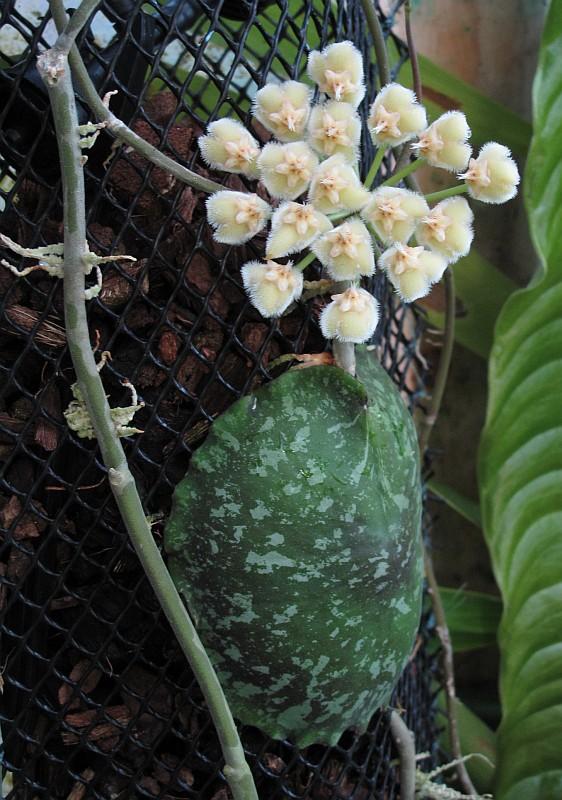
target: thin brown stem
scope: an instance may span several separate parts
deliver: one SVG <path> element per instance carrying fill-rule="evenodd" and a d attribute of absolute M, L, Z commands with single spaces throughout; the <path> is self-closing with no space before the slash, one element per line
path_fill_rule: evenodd
<path fill-rule="evenodd" d="M 436 631 L 442 647 L 442 662 L 445 675 L 445 694 L 449 727 L 449 737 L 452 757 L 457 762 L 456 767 L 459 779 L 463 789 L 468 795 L 478 795 L 472 783 L 463 760 L 455 706 L 456 702 L 456 694 L 452 645 L 443 605 L 441 598 L 430 555 L 425 548 L 424 556 L 425 570 L 429 593 L 431 597 L 433 610 L 436 622 Z"/>
<path fill-rule="evenodd" d="M 442 661 L 445 680 L 445 691 L 451 752 L 453 759 L 463 759 L 458 728 L 455 700 L 456 696 L 453 651 L 445 614 L 430 555 L 424 546 L 425 572 L 436 622 L 436 630 L 442 646 Z M 454 343 L 456 303 L 453 272 L 449 267 L 445 274 L 446 304 L 444 338 L 432 396 L 428 408 L 419 425 L 419 436 L 420 456 L 424 457 L 432 430 L 438 417 L 449 373 Z M 457 767 L 460 782 L 467 795 L 475 794 L 475 790 L 467 771 L 464 762 L 460 761 Z"/>

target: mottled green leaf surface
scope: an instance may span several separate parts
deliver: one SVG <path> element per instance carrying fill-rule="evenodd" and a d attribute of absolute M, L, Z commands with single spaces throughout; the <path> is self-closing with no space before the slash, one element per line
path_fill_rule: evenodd
<path fill-rule="evenodd" d="M 490 393 L 486 426 L 481 447 L 480 474 L 483 520 L 497 581 L 503 595 L 504 611 L 500 628 L 502 722 L 499 731 L 496 797 L 505 800 L 558 800 L 562 797 L 562 212 L 562 3 L 552 1 L 546 23 L 534 87 L 534 134 L 526 169 L 525 192 L 532 235 L 544 268 L 530 287 L 511 296 L 499 317 L 490 363 Z"/>
<path fill-rule="evenodd" d="M 346 727 L 365 728 L 374 710 L 387 701 L 411 650 L 420 615 L 422 572 L 420 545 L 421 496 L 417 443 L 413 423 L 396 389 L 372 354 L 361 348 L 358 353 L 358 381 L 335 367 L 314 367 L 287 373 L 236 403 L 213 424 L 209 437 L 194 455 L 187 475 L 177 488 L 165 539 L 171 573 L 197 624 L 202 639 L 214 663 L 235 716 L 277 738 L 289 736 L 302 746 L 315 742 L 335 742 Z"/>

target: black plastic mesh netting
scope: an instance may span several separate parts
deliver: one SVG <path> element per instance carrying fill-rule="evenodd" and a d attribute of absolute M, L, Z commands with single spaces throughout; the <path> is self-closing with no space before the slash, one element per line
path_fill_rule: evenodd
<path fill-rule="evenodd" d="M 140 798 L 226 800 L 229 796 L 222 774 L 220 749 L 202 698 L 143 574 L 118 516 L 95 443 L 72 435 L 61 416 L 72 398 L 73 372 L 65 341 L 61 283 L 38 271 L 20 279 L 1 266 L 0 535 L 0 578 L 3 764 L 9 798 Z M 123 147 L 112 150 L 110 137 L 102 133 L 86 164 L 89 247 L 100 254 L 131 254 L 139 260 L 104 267 L 103 292 L 88 305 L 92 345 L 112 353 L 102 375 L 112 406 L 129 404 L 129 380 L 145 404 L 134 423 L 144 432 L 124 442 L 157 541 L 170 506 L 171 494 L 213 419 L 255 383 L 268 379 L 268 363 L 285 352 L 321 352 L 325 346 L 316 325 L 320 302 L 301 306 L 278 322 L 263 321 L 248 303 L 241 289 L 239 266 L 263 250 L 263 239 L 235 249 L 214 243 L 204 217 L 203 197 Z M 119 88 L 111 107 L 142 136 L 204 175 L 195 140 L 206 122 L 231 113 L 247 121 L 253 91 L 269 76 L 298 78 L 304 72 L 308 49 L 349 38 L 368 56 L 368 35 L 358 2 L 224 0 L 216 4 L 183 3 L 161 6 L 154 1 L 105 0 L 93 26 L 79 45 L 101 94 Z M 62 212 L 57 157 L 46 98 L 33 67 L 37 53 L 54 40 L 48 13 L 32 13 L 24 0 L 4 0 L 0 30 L 0 187 L 3 206 L 0 230 L 27 248 L 62 241 Z M 355 799 L 399 797 L 387 713 L 380 712 L 365 735 L 346 732 L 337 747 L 312 746 L 301 752 L 289 742 L 273 742 L 251 727 L 241 732 L 262 798 Z M 400 305 L 379 276 L 374 288 L 384 310 L 375 341 L 383 363 L 413 407 L 422 392 L 422 362 L 417 353 L 422 323 L 413 309 Z M 393 699 L 416 734 L 417 751 L 437 752 L 434 710 L 436 661 L 426 613 L 413 656 Z M 238 176 L 213 176 L 232 188 L 241 187 Z M 396 67 L 407 55 L 395 41 Z M 368 84 L 374 86 L 374 68 L 370 66 Z"/>

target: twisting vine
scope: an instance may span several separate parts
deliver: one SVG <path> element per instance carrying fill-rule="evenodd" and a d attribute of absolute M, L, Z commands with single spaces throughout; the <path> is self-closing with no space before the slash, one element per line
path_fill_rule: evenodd
<path fill-rule="evenodd" d="M 53 0 L 51 9 L 59 30 L 59 37 L 54 46 L 39 56 L 38 69 L 49 94 L 58 144 L 63 188 L 64 227 L 63 275 L 66 333 L 79 390 L 85 402 L 108 473 L 109 482 L 118 507 L 138 557 L 167 618 L 203 692 L 219 737 L 225 761 L 224 773 L 235 800 L 257 800 L 257 793 L 231 713 L 216 675 L 189 616 L 179 596 L 152 536 L 137 489 L 116 430 L 90 343 L 86 311 L 85 276 L 89 270 L 88 251 L 86 240 L 86 218 L 84 180 L 76 103 L 68 57 L 77 35 L 99 4 L 99 0 L 84 0 L 69 23 L 59 14 L 60 6 Z"/>

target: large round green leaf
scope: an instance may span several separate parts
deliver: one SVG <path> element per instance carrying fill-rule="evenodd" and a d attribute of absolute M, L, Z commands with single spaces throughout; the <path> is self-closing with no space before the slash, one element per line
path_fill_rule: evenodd
<path fill-rule="evenodd" d="M 495 796 L 501 800 L 560 800 L 562 794 L 562 213 L 562 3 L 552 1 L 546 24 L 534 89 L 534 134 L 525 175 L 527 208 L 533 237 L 544 268 L 530 287 L 510 297 L 498 320 L 490 364 L 490 393 L 486 426 L 480 451 L 480 482 L 484 526 L 505 608 L 500 628 L 502 721 L 498 739 L 498 766 Z"/>
<path fill-rule="evenodd" d="M 376 708 L 387 701 L 409 654 L 419 620 L 422 578 L 420 526 L 421 502 L 418 450 L 413 424 L 399 394 L 374 356 L 362 348 L 358 353 L 358 381 L 335 367 L 313 367 L 287 373 L 237 402 L 214 423 L 208 438 L 195 454 L 186 477 L 177 488 L 165 540 L 172 577 L 186 601 L 218 673 L 234 715 L 277 739 L 289 736 L 303 746 L 316 741 L 334 743 L 345 728 L 353 726 L 364 729 Z"/>

